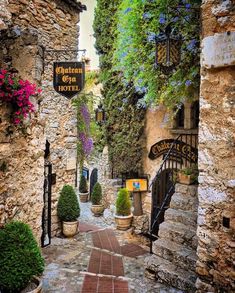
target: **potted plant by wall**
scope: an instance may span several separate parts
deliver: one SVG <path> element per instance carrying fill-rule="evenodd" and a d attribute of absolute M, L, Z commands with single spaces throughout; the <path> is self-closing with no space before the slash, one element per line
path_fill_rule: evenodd
<path fill-rule="evenodd" d="M 197 183 L 198 173 L 198 171 L 197 166 L 193 165 L 191 167 L 187 167 L 182 169 L 178 171 L 178 176 L 177 180 L 179 183 L 188 185 L 192 184 Z"/>
<path fill-rule="evenodd" d="M 69 185 L 64 185 L 60 193 L 60 196 L 58 201 L 57 212 L 58 217 L 62 222 L 62 231 L 65 236 L 69 237 L 73 237 L 78 231 L 78 221 L 77 219 L 80 215 L 80 208 L 77 196 L 73 187 Z"/>
<path fill-rule="evenodd" d="M 4 293 L 15 292 L 13 293 L 24 292 L 31 292 L 35 293 L 42 292 L 42 286 L 41 277 L 40 277 L 44 270 L 44 260 L 42 257 L 40 249 L 35 239 L 31 229 L 28 224 L 16 221 L 6 224 L 0 231 L 0 292 Z"/>
<path fill-rule="evenodd" d="M 100 216 L 102 215 L 104 211 L 104 207 L 102 203 L 102 188 L 99 182 L 96 182 L 93 188 L 93 190 L 91 196 L 91 203 L 92 201 L 91 211 L 93 212 L 94 216 Z"/>
<path fill-rule="evenodd" d="M 115 220 L 117 227 L 117 229 L 122 230 L 127 230 L 131 225 L 132 220 L 133 216 L 131 213 L 131 202 L 129 193 L 127 189 L 125 188 L 121 188 L 118 192 L 117 198 L 116 201 L 116 209 Z"/>
<path fill-rule="evenodd" d="M 88 198 L 88 188 L 86 179 L 84 175 L 81 175 L 79 185 L 79 197 L 81 202 L 87 202 Z"/>

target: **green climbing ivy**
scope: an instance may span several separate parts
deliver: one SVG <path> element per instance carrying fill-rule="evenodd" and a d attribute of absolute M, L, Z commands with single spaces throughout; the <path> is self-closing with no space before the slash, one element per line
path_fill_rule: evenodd
<path fill-rule="evenodd" d="M 114 46 L 113 63 L 115 70 L 123 72 L 123 82 L 133 82 L 136 91 L 143 94 L 142 104 L 155 104 L 163 103 L 169 108 L 173 108 L 178 104 L 192 97 L 192 93 L 198 92 L 200 75 L 199 74 L 199 41 L 200 31 L 199 8 L 202 1 L 198 0 L 191 1 L 189 0 L 168 0 L 170 1 L 162 0 L 122 0 L 117 13 L 117 25 L 115 33 L 116 37 Z M 181 36 L 182 43 L 181 50 L 181 63 L 168 75 L 164 75 L 158 67 L 154 66 L 155 62 L 155 40 L 165 29 L 170 23 L 173 36 Z"/>
<path fill-rule="evenodd" d="M 94 26 L 93 24 L 96 40 L 96 49 L 100 56 L 100 69 L 101 67 L 100 79 L 103 84 L 103 89 L 102 94 L 104 98 L 104 103 L 106 114 L 106 122 L 103 127 L 105 136 L 109 149 L 109 159 L 116 174 L 128 172 L 140 172 L 142 167 L 141 161 L 143 150 L 143 136 L 145 109 L 139 108 L 138 101 L 142 96 L 137 94 L 132 83 L 126 84 L 123 83 L 123 77 L 121 71 L 117 72 L 113 67 L 112 60 L 114 52 L 114 45 L 117 35 L 117 11 L 121 1 L 98 0 L 95 15 Z"/>
<path fill-rule="evenodd" d="M 98 0 L 95 13 L 94 28 L 96 40 L 96 49 L 100 57 L 100 64 L 101 70 L 100 79 L 103 84 L 103 94 L 107 120 L 105 126 L 105 134 L 109 149 L 110 160 L 118 173 L 141 171 L 143 152 L 143 135 L 145 111 L 145 107 L 161 103 L 172 109 L 195 95 L 199 88 L 199 46 L 200 24 L 198 7 L 202 4 L 200 0 L 189 1 L 183 0 L 119 0 L 115 1 L 103 0 Z M 181 51 L 181 62 L 170 74 L 166 75 L 155 65 L 155 40 L 170 22 L 175 35 L 181 35 L 182 42 Z"/>

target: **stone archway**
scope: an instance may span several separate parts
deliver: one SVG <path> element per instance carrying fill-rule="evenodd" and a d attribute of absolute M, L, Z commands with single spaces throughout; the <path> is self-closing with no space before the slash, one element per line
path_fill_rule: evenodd
<path fill-rule="evenodd" d="M 95 184 L 98 180 L 98 169 L 96 168 L 94 168 L 91 173 L 90 180 L 90 197 L 91 195 Z"/>

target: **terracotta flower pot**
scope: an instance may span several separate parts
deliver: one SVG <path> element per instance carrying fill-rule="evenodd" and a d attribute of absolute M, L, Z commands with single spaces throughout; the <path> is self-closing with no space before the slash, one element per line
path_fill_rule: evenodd
<path fill-rule="evenodd" d="M 78 226 L 79 222 L 78 221 L 70 222 L 63 222 L 65 221 L 62 222 L 63 234 L 67 237 L 72 237 L 77 234 L 78 230 Z"/>
<path fill-rule="evenodd" d="M 117 229 L 120 230 L 126 230 L 130 228 L 133 216 L 132 213 L 131 215 L 125 216 L 123 216 L 115 215 L 115 220 Z"/>
<path fill-rule="evenodd" d="M 178 175 L 178 181 L 179 183 L 188 185 L 193 184 L 195 180 L 194 179 L 193 175 L 187 175 L 181 172 L 179 172 Z"/>
<path fill-rule="evenodd" d="M 95 217 L 96 215 L 97 217 L 102 215 L 104 211 L 104 206 L 102 205 L 92 205 L 91 208 L 91 210 Z"/>
<path fill-rule="evenodd" d="M 79 195 L 80 201 L 84 203 L 88 201 L 88 197 L 89 193 L 88 192 L 86 193 L 80 193 L 79 191 Z"/>
<path fill-rule="evenodd" d="M 44 292 L 42 290 L 42 279 L 41 279 L 38 277 L 33 277 L 33 278 L 26 288 L 21 291 L 21 293 L 40 293 Z M 32 289 L 33 288 L 34 288 L 36 289 Z M 35 287 L 36 285 L 36 288 Z"/>

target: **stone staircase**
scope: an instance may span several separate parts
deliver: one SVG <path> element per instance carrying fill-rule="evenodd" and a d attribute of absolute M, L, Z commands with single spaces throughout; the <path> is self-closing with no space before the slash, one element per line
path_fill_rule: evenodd
<path fill-rule="evenodd" d="M 165 283 L 181 290 L 186 293 L 191 293 L 195 292 L 196 273 L 195 272 L 197 256 L 196 255 L 197 239 L 196 235 L 197 219 L 198 198 L 197 197 L 197 186 L 193 185 L 176 184 L 175 191 L 171 200 L 170 207 L 165 213 L 164 221 L 159 228 L 159 237 L 153 244 L 153 254 L 147 258 L 146 257 L 145 264 L 147 274 L 152 273 L 157 280 Z"/>

